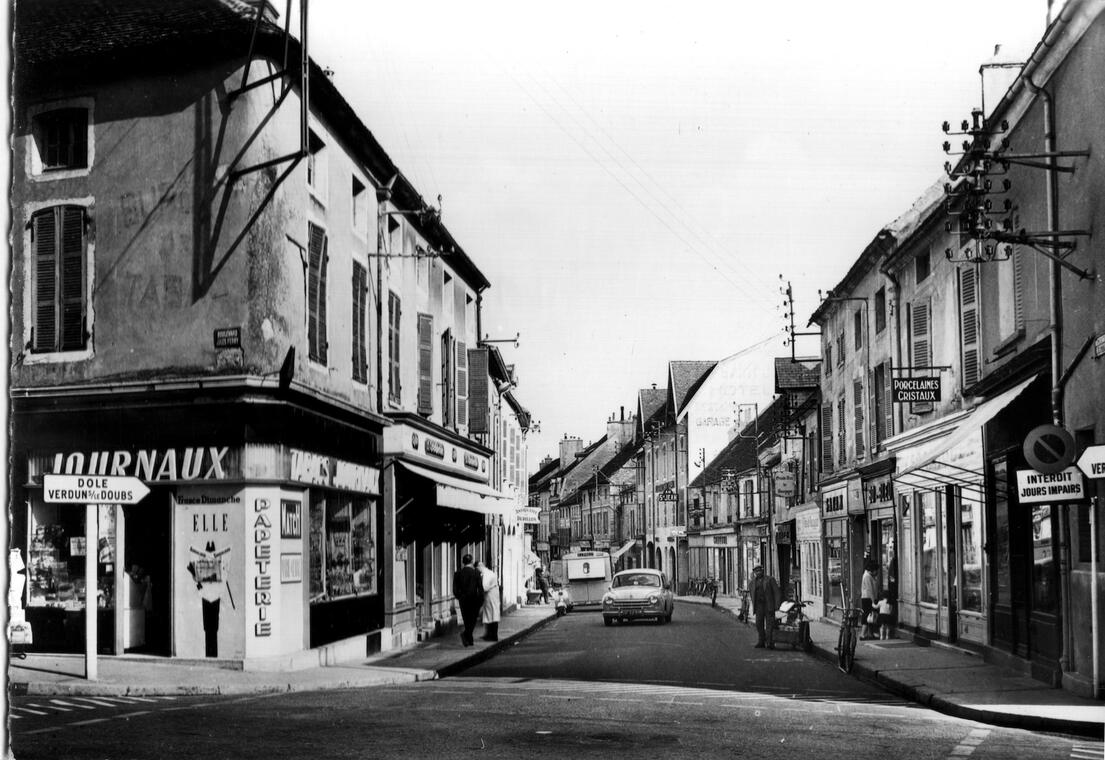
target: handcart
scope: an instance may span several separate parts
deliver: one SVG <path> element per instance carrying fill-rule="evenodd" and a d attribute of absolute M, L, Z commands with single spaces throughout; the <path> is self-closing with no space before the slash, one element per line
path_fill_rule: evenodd
<path fill-rule="evenodd" d="M 808 652 L 812 647 L 812 642 L 810 637 L 809 620 L 804 614 L 803 608 L 813 603 L 808 601 L 785 601 L 780 606 L 776 614 L 776 629 L 774 635 L 774 640 L 777 645 L 790 644 L 793 650 L 800 648 Z"/>

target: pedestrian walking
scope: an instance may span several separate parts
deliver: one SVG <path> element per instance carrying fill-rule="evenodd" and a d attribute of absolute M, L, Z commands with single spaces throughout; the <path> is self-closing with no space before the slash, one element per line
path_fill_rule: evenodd
<path fill-rule="evenodd" d="M 453 580 L 453 594 L 459 604 L 463 623 L 462 642 L 465 647 L 474 645 L 473 633 L 479 616 L 483 601 L 483 588 L 480 574 L 473 564 L 473 558 L 469 553 L 462 556 L 462 567 L 455 572 Z"/>
<path fill-rule="evenodd" d="M 765 575 L 762 565 L 757 565 L 752 568 L 754 577 L 751 586 L 751 592 L 752 610 L 756 618 L 757 642 L 754 648 L 763 648 L 774 649 L 775 613 L 781 602 L 781 594 L 779 585 L 773 577 Z"/>
<path fill-rule="evenodd" d="M 481 574 L 483 593 L 483 602 L 481 610 L 481 620 L 485 626 L 485 633 L 481 640 L 488 641 L 498 641 L 498 629 L 501 616 L 501 606 L 498 577 L 494 571 L 492 563 L 477 562 L 476 565 Z"/>
<path fill-rule="evenodd" d="M 878 565 L 872 560 L 868 560 L 865 564 L 864 571 L 861 582 L 861 590 L 860 605 L 862 610 L 863 624 L 860 640 L 867 640 L 875 638 L 872 626 L 878 622 L 877 614 L 874 610 L 874 603 L 879 597 L 879 583 L 875 575 Z"/>
<path fill-rule="evenodd" d="M 538 567 L 536 570 L 537 585 L 541 595 L 540 597 L 543 604 L 549 604 L 549 582 L 542 568 Z"/>
<path fill-rule="evenodd" d="M 879 626 L 879 639 L 884 640 L 889 639 L 894 617 L 894 601 L 888 593 L 882 595 L 877 604 L 877 618 Z"/>

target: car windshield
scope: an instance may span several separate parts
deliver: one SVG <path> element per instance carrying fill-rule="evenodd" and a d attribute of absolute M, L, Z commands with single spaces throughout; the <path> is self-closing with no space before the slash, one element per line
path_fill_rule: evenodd
<path fill-rule="evenodd" d="M 645 573 L 634 573 L 616 576 L 612 584 L 615 588 L 619 587 L 636 586 L 657 587 L 661 586 L 659 576 Z"/>

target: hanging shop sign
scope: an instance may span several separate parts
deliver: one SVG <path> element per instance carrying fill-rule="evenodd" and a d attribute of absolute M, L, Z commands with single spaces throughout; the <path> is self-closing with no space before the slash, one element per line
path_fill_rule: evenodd
<path fill-rule="evenodd" d="M 795 473 L 788 471 L 779 471 L 774 474 L 775 492 L 778 497 L 792 497 L 796 494 L 797 482 Z"/>
<path fill-rule="evenodd" d="M 1018 500 L 1020 504 L 1078 501 L 1085 498 L 1084 480 L 1079 468 L 1071 466 L 1060 472 L 1048 474 L 1032 470 L 1017 470 Z"/>
<path fill-rule="evenodd" d="M 672 502 L 677 501 L 677 497 L 673 489 L 667 489 L 660 492 L 657 496 L 658 501 L 664 502 L 668 501 Z"/>
<path fill-rule="evenodd" d="M 43 478 L 43 502 L 48 503 L 115 504 L 133 505 L 138 503 L 150 492 L 148 487 L 139 479 L 127 476 L 99 476 L 59 475 L 45 474 Z"/>
<path fill-rule="evenodd" d="M 893 398 L 895 403 L 939 402 L 941 398 L 941 377 L 911 377 L 892 377 Z"/>
<path fill-rule="evenodd" d="M 789 522 L 777 523 L 775 527 L 775 532 L 776 544 L 789 545 L 793 544 L 793 522 Z"/>
<path fill-rule="evenodd" d="M 517 507 L 516 512 L 518 521 L 525 523 L 530 523 L 534 524 L 539 523 L 539 519 L 540 509 L 537 507 L 530 507 Z"/>

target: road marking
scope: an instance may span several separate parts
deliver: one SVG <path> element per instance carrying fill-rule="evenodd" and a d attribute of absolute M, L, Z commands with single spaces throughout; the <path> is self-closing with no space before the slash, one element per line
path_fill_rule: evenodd
<path fill-rule="evenodd" d="M 35 734 L 58 731 L 63 727 L 59 726 L 52 726 L 54 727 L 49 727 L 38 729 L 22 732 L 25 735 Z"/>
<path fill-rule="evenodd" d="M 1072 746 L 1071 757 L 1077 760 L 1100 760 L 1105 754 L 1105 745 L 1099 744 L 1077 744 Z"/>
<path fill-rule="evenodd" d="M 116 697 L 106 696 L 100 698 L 106 700 L 113 702 L 118 702 L 126 704 L 132 704 L 136 701 L 132 698 Z"/>
<path fill-rule="evenodd" d="M 986 729 L 973 729 L 961 742 L 950 750 L 949 757 L 966 757 L 971 755 L 980 744 L 990 735 L 991 731 Z"/>
<path fill-rule="evenodd" d="M 136 696 L 131 695 L 129 698 L 136 701 L 145 702 L 149 703 L 158 701 L 155 699 L 146 697 Z"/>
<path fill-rule="evenodd" d="M 115 717 L 121 719 L 139 716 L 143 715 L 150 714 L 151 711 L 138 711 L 129 713 L 116 715 Z"/>
<path fill-rule="evenodd" d="M 76 701 L 88 702 L 97 705 L 107 707 L 116 707 L 116 704 L 98 699 L 89 698 L 85 697 L 77 697 L 73 699 Z"/>
<path fill-rule="evenodd" d="M 83 721 L 73 722 L 66 725 L 75 726 L 80 726 L 93 724 L 103 722 L 110 720 L 109 718 L 98 718 L 96 719 L 91 719 Z"/>
<path fill-rule="evenodd" d="M 66 707 L 73 707 L 81 709 L 90 710 L 94 710 L 95 708 L 87 705 L 79 704 L 74 703 L 56 699 L 50 700 L 51 704 L 59 705 Z"/>
<path fill-rule="evenodd" d="M 14 710 L 19 710 L 27 712 L 38 715 L 46 715 L 50 713 L 43 711 L 35 710 L 28 707 L 16 707 L 14 706 L 9 709 Z"/>

